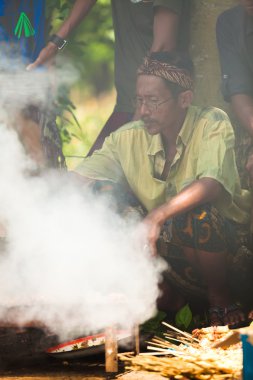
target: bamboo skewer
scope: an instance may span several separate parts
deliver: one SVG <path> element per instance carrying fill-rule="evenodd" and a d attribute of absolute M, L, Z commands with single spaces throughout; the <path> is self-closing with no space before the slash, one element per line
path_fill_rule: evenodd
<path fill-rule="evenodd" d="M 192 337 L 192 335 L 177 328 L 172 325 L 169 324 L 165 322 L 162 322 L 162 324 L 171 329 L 176 331 L 181 334 L 192 340 L 199 342 L 200 341 L 196 338 Z"/>
<path fill-rule="evenodd" d="M 214 349 L 209 346 L 204 347 L 200 344 L 200 340 L 187 333 L 176 328 L 166 323 L 162 323 L 171 329 L 165 334 L 165 338 L 155 337 L 147 343 L 149 344 L 148 349 L 153 351 L 146 353 L 142 353 L 138 356 L 126 355 L 120 355 L 120 359 L 126 363 L 126 369 L 134 371 L 150 371 L 169 378 L 180 376 L 180 378 L 193 378 L 197 380 L 236 380 L 240 378 L 242 367 L 242 351 L 241 346 L 228 349 L 229 350 Z M 211 331 L 211 336 L 215 335 Z M 177 343 L 181 343 L 179 346 Z"/>

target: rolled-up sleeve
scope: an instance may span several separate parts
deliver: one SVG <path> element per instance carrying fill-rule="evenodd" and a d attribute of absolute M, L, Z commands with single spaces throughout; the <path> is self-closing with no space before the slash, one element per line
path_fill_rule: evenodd
<path fill-rule="evenodd" d="M 216 179 L 231 196 L 233 198 L 237 187 L 239 183 L 239 177 L 235 161 L 234 146 L 234 135 L 232 127 L 230 123 L 225 121 L 220 121 L 213 124 L 209 123 L 205 126 L 203 133 L 203 139 L 199 150 L 199 154 L 197 164 L 197 177 L 198 179 L 206 177 Z"/>
<path fill-rule="evenodd" d="M 74 170 L 77 173 L 85 177 L 90 179 L 101 180 L 108 180 L 117 183 L 125 184 L 125 179 L 118 157 L 116 140 L 114 134 L 112 134 L 107 138 L 106 138 L 102 148 L 94 152 L 92 156 L 84 159 Z"/>

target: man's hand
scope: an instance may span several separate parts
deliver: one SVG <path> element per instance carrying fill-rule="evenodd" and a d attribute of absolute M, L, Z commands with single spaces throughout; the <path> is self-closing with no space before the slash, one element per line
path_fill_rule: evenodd
<path fill-rule="evenodd" d="M 148 238 L 151 250 L 156 255 L 156 242 L 159 237 L 162 226 L 166 221 L 178 215 L 193 209 L 199 205 L 209 202 L 212 202 L 220 197 L 224 191 L 222 185 L 217 181 L 211 178 L 206 178 L 204 177 L 193 182 L 188 186 L 183 189 L 183 190 L 168 201 L 152 211 L 148 215 L 143 222 L 145 228 L 146 226 L 148 233 Z"/>
<path fill-rule="evenodd" d="M 96 2 L 96 0 L 75 0 L 70 14 L 56 33 L 60 38 L 66 39 L 71 33 L 87 15 Z M 40 65 L 44 64 L 48 64 L 52 61 L 56 54 L 58 50 L 57 46 L 51 42 L 49 42 L 44 49 L 42 49 L 36 61 L 32 63 L 27 66 L 27 70 L 32 70 Z"/>
<path fill-rule="evenodd" d="M 27 66 L 26 69 L 29 71 L 34 69 L 43 64 L 47 64 L 48 65 L 53 62 L 54 58 L 57 53 L 58 49 L 56 45 L 54 43 L 50 42 L 46 45 L 46 47 L 42 49 L 39 55 L 35 61 Z"/>
<path fill-rule="evenodd" d="M 147 236 L 149 244 L 149 247 L 153 256 L 157 255 L 156 243 L 160 235 L 161 229 L 162 226 L 165 221 L 163 217 L 163 215 L 160 211 L 160 209 L 156 209 L 149 213 L 142 223 L 147 230 Z"/>

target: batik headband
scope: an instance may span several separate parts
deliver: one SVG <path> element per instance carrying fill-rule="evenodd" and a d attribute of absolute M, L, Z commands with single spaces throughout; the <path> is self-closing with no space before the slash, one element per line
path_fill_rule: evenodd
<path fill-rule="evenodd" d="M 160 77 L 165 79 L 180 86 L 186 90 L 193 90 L 193 80 L 187 71 L 174 66 L 167 63 L 158 61 L 145 56 L 143 63 L 139 68 L 137 72 L 138 75 L 152 75 Z"/>

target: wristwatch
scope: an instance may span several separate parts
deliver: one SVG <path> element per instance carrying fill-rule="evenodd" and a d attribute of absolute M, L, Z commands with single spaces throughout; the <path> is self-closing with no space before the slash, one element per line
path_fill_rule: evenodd
<path fill-rule="evenodd" d="M 62 50 L 66 45 L 67 44 L 67 40 L 64 39 L 55 34 L 54 33 L 51 37 L 50 35 L 49 42 L 55 43 L 54 44 L 57 46 L 58 50 Z"/>

